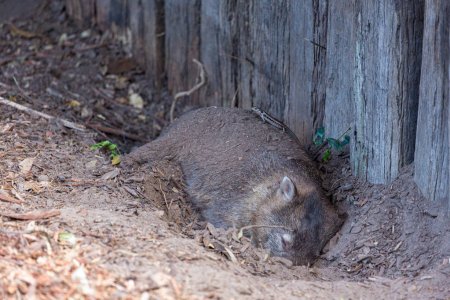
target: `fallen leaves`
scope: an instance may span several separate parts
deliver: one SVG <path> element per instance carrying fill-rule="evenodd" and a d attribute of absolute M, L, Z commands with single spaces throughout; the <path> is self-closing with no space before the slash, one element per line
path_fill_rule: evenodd
<path fill-rule="evenodd" d="M 33 193 L 38 194 L 42 192 L 44 188 L 48 187 L 51 184 L 47 181 L 38 182 L 32 181 L 31 180 L 29 181 L 24 182 L 23 187 L 24 190 L 27 191 L 32 191 Z"/>
<path fill-rule="evenodd" d="M 19 163 L 19 167 L 21 171 L 21 174 L 26 175 L 30 172 L 33 165 L 35 158 L 33 157 L 29 157 L 31 158 L 26 158 Z"/>
<path fill-rule="evenodd" d="M 29 233 L 10 232 L 0 231 L 0 254 L 2 258 L 0 262 L 0 285 L 3 289 L 2 298 L 11 299 L 85 299 L 109 299 L 119 285 L 122 290 L 127 284 L 118 276 L 90 261 L 91 253 L 84 247 L 67 247 L 64 243 L 60 243 L 53 238 L 59 235 L 50 233 L 44 234 L 38 230 L 34 230 Z M 133 295 L 133 291 L 129 291 L 129 295 Z M 50 246 L 53 251 L 47 251 Z"/>

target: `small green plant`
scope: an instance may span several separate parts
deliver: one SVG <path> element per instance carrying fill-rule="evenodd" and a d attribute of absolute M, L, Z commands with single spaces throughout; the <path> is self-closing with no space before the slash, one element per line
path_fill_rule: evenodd
<path fill-rule="evenodd" d="M 349 144 L 350 140 L 350 136 L 346 134 L 352 128 L 348 128 L 340 137 L 336 139 L 325 136 L 325 131 L 324 127 L 319 127 L 316 131 L 313 138 L 313 142 L 318 148 L 318 150 L 315 158 L 317 158 L 320 154 L 324 147 L 327 149 L 323 152 L 321 160 L 324 162 L 328 162 L 331 158 L 332 150 L 334 150 L 338 152 L 342 151 L 345 145 Z"/>
<path fill-rule="evenodd" d="M 120 163 L 121 159 L 119 150 L 117 145 L 107 140 L 94 144 L 89 148 L 92 150 L 105 149 L 110 155 L 112 165 L 116 165 Z"/>

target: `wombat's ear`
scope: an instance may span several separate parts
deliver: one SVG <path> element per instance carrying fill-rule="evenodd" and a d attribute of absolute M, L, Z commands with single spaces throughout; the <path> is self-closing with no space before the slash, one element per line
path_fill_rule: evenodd
<path fill-rule="evenodd" d="M 286 176 L 285 175 L 280 184 L 280 190 L 283 196 L 284 200 L 289 201 L 290 201 L 294 198 L 295 194 L 295 186 L 291 179 L 288 177 Z"/>

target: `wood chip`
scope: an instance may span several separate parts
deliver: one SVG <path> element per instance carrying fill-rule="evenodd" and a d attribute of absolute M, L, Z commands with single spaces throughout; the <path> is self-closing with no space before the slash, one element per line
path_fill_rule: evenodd
<path fill-rule="evenodd" d="M 9 195 L 4 191 L 0 190 L 0 200 L 2 201 L 14 203 L 19 204 L 23 203 L 24 202 L 20 200 L 13 197 Z"/>
<path fill-rule="evenodd" d="M 127 186 L 123 186 L 124 190 L 128 192 L 130 194 L 135 197 L 138 197 L 138 193 L 133 189 Z"/>
<path fill-rule="evenodd" d="M 33 220 L 46 219 L 57 216 L 61 214 L 62 213 L 58 210 L 52 209 L 54 210 L 42 211 L 36 211 L 24 213 L 14 213 L 0 212 L 0 216 L 8 217 L 12 219 L 21 220 Z"/>

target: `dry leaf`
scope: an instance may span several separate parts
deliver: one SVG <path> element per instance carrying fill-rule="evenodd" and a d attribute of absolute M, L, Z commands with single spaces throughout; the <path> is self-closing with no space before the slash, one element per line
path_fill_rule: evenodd
<path fill-rule="evenodd" d="M 80 106 L 81 105 L 79 101 L 75 100 L 71 100 L 67 102 L 67 105 L 72 108 L 75 108 Z"/>
<path fill-rule="evenodd" d="M 26 191 L 32 190 L 33 192 L 38 194 L 42 191 L 44 187 L 47 187 L 51 184 L 47 181 L 38 182 L 32 181 L 26 181 L 23 186 Z"/>
<path fill-rule="evenodd" d="M 25 175 L 26 174 L 30 172 L 34 162 L 35 158 L 34 157 L 32 158 L 27 158 L 20 162 L 19 165 L 21 172 L 21 173 Z"/>
<path fill-rule="evenodd" d="M 0 131 L 1 134 L 5 134 L 6 133 L 12 129 L 14 125 L 13 123 L 8 123 L 4 125 Z"/>
<path fill-rule="evenodd" d="M 16 36 L 20 36 L 28 39 L 36 37 L 38 35 L 35 33 L 26 31 L 19 28 L 12 24 L 9 24 L 11 32 L 12 35 Z"/>
<path fill-rule="evenodd" d="M 129 95 L 129 101 L 130 105 L 131 105 L 136 108 L 141 109 L 144 107 L 144 101 L 142 97 L 138 94 L 137 93 L 133 93 Z"/>
<path fill-rule="evenodd" d="M 115 169 L 111 171 L 104 174 L 101 178 L 103 180 L 113 179 L 114 178 L 118 176 L 120 172 L 118 168 L 115 168 Z"/>
<path fill-rule="evenodd" d="M 107 72 L 111 74 L 119 74 L 128 72 L 132 70 L 135 70 L 138 66 L 135 60 L 131 58 L 125 58 L 110 62 L 107 66 Z"/>
<path fill-rule="evenodd" d="M 119 76 L 117 78 L 116 76 L 115 87 L 117 89 L 125 89 L 128 85 L 128 79 L 127 77 Z"/>
<path fill-rule="evenodd" d="M 115 155 L 117 156 L 114 156 L 111 160 L 112 165 L 118 165 L 121 161 L 121 156 L 119 155 Z"/>

